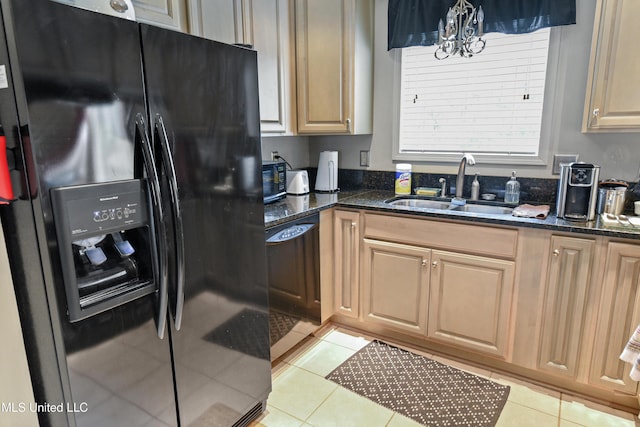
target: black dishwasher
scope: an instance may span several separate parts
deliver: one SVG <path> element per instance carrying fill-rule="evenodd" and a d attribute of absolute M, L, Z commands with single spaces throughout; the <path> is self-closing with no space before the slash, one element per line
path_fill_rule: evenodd
<path fill-rule="evenodd" d="M 316 213 L 266 230 L 269 292 L 269 305 L 270 309 L 272 346 L 300 321 L 307 323 L 320 324 L 320 284 L 319 261 L 319 215 Z"/>

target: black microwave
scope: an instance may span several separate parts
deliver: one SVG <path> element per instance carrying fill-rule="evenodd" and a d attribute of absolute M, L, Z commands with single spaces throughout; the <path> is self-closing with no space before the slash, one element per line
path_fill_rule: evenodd
<path fill-rule="evenodd" d="M 263 161 L 262 166 L 262 176 L 263 186 L 264 204 L 271 203 L 286 197 L 286 173 L 285 162 L 279 161 Z"/>

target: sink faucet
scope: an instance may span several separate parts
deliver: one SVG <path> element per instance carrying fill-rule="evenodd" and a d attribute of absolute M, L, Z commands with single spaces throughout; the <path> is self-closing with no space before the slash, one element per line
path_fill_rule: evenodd
<path fill-rule="evenodd" d="M 463 189 L 465 172 L 466 164 L 473 165 L 475 164 L 475 160 L 471 154 L 465 153 L 462 158 L 459 165 L 456 182 L 456 188 L 455 197 L 452 201 L 452 203 L 457 204 L 464 205 L 465 201 L 462 196 L 463 196 Z M 454 202 L 454 199 L 458 199 L 458 203 Z"/>

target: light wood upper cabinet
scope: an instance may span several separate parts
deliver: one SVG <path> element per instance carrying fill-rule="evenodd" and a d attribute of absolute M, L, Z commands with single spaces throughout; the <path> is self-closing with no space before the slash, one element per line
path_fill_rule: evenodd
<path fill-rule="evenodd" d="M 511 303 L 514 285 L 515 263 L 511 261 L 433 250 L 432 257 L 428 328 L 428 337 L 441 341 L 507 359 L 510 326 Z"/>
<path fill-rule="evenodd" d="M 601 298 L 595 342 L 589 378 L 590 384 L 617 391 L 635 394 L 639 385 L 629 378 L 630 365 L 621 361 L 619 357 L 630 336 L 640 322 L 640 245 L 620 243 L 610 243 L 608 247 Z"/>
<path fill-rule="evenodd" d="M 294 54 L 293 3 L 289 0 L 189 0 L 191 32 L 196 35 L 230 44 L 242 44 L 249 45 L 257 51 L 261 129 L 262 134 L 293 134 L 295 112 L 294 101 L 293 62 Z"/>
<path fill-rule="evenodd" d="M 295 6 L 296 26 L 297 130 L 301 134 L 364 134 L 372 132 L 373 36 L 373 2 L 369 0 L 296 0 Z"/>
<path fill-rule="evenodd" d="M 637 23 L 637 18 L 640 14 L 640 2 L 636 0 L 598 0 L 595 21 L 583 124 L 583 132 L 612 131 L 640 131 L 640 85 L 637 80 L 640 73 L 640 57 L 637 53 L 637 45 L 640 38 L 640 27 Z"/>
<path fill-rule="evenodd" d="M 132 0 L 135 9 L 137 21 L 159 26 L 179 31 L 185 32 L 189 32 L 188 19 L 185 0 Z"/>
<path fill-rule="evenodd" d="M 246 0 L 188 0 L 189 12 L 190 32 L 195 35 L 229 44 L 245 44 L 245 14 L 250 6 Z"/>
<path fill-rule="evenodd" d="M 421 335 L 426 335 L 429 280 L 430 249 L 369 239 L 364 239 L 362 282 L 364 321 L 382 324 L 393 328 Z"/>
<path fill-rule="evenodd" d="M 336 210 L 334 217 L 334 288 L 335 312 L 352 318 L 359 318 L 359 289 L 360 247 L 359 216 L 358 212 Z"/>
<path fill-rule="evenodd" d="M 580 360 L 580 351 L 585 323 L 586 302 L 591 273 L 591 265 L 595 244 L 594 240 L 557 236 L 551 236 L 551 253 L 549 259 L 549 266 L 543 312 L 541 341 L 538 362 L 538 369 L 564 376 L 573 378 L 577 376 Z"/>
<path fill-rule="evenodd" d="M 252 23 L 251 32 L 253 38 L 251 42 L 258 54 L 258 66 L 261 130 L 262 134 L 293 134 L 295 124 L 294 87 L 294 55 L 293 4 L 288 0 L 259 0 L 252 3 Z"/>

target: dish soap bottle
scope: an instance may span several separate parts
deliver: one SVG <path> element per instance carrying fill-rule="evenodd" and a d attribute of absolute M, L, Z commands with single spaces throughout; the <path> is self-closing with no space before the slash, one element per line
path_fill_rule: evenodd
<path fill-rule="evenodd" d="M 516 171 L 512 171 L 511 178 L 507 182 L 505 186 L 505 195 L 504 199 L 505 203 L 511 203 L 515 204 L 519 203 L 520 187 L 520 183 L 516 179 Z"/>
<path fill-rule="evenodd" d="M 476 173 L 475 176 L 471 186 L 471 200 L 478 200 L 479 197 L 480 187 L 479 183 L 477 179 L 478 175 Z"/>

